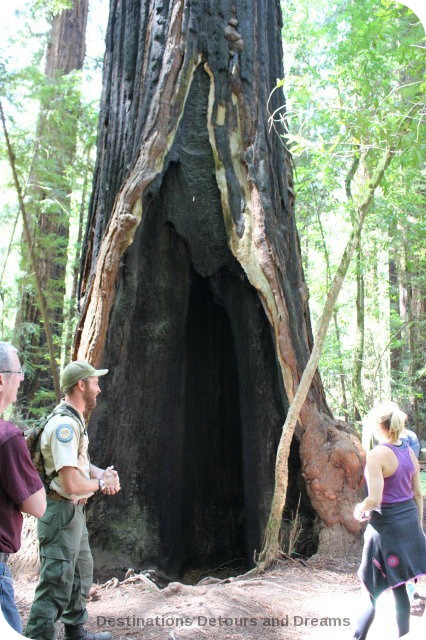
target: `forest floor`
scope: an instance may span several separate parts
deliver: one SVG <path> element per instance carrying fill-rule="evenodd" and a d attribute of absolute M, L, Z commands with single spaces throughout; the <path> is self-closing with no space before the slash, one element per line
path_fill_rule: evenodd
<path fill-rule="evenodd" d="M 233 640 L 275 639 L 332 640 L 351 638 L 361 602 L 359 581 L 356 575 L 357 562 L 348 560 L 344 562 L 282 559 L 263 574 L 248 574 L 220 580 L 209 578 L 193 587 L 175 582 L 160 590 L 142 575 L 135 575 L 120 582 L 115 578 L 102 585 L 94 585 L 88 605 L 89 617 L 87 628 L 93 631 L 110 630 L 114 640 Z M 377 614 L 369 635 L 372 640 L 391 640 L 397 637 L 392 595 L 385 593 L 379 601 Z M 412 604 L 411 629 L 407 639 L 423 640 L 426 636 L 426 577 L 422 577 L 416 585 L 416 595 Z M 28 615 L 37 579 L 26 580 L 15 577 L 16 599 L 24 622 Z M 60 624 L 59 640 L 63 634 Z"/>

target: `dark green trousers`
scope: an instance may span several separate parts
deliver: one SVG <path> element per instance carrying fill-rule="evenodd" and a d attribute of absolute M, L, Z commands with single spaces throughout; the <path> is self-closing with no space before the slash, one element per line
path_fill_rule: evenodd
<path fill-rule="evenodd" d="M 38 535 L 40 546 L 40 558 L 41 562 L 40 577 L 25 633 L 27 637 L 36 640 L 54 640 L 56 636 L 56 623 L 59 619 L 66 624 L 76 625 L 84 623 L 87 619 L 86 600 L 93 578 L 93 561 L 89 545 L 84 506 L 62 501 L 48 499 L 46 511 L 43 517 L 38 520 Z"/>

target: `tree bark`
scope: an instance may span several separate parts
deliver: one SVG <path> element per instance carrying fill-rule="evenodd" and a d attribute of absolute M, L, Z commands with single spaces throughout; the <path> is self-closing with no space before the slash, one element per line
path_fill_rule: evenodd
<path fill-rule="evenodd" d="M 98 408 L 90 421 L 92 452 L 101 462 L 117 464 L 125 489 L 109 507 L 97 501 L 89 514 L 98 571 L 107 573 L 111 566 L 154 563 L 165 571 L 180 575 L 189 567 L 208 567 L 241 554 L 249 563 L 260 546 L 273 491 L 275 452 L 289 404 L 294 398 L 313 343 L 294 212 L 294 193 L 289 157 L 279 136 L 268 128 L 268 98 L 278 78 L 283 76 L 280 2 L 208 0 L 188 3 L 177 0 L 160 4 L 135 0 L 123 4 L 112 2 L 108 33 L 95 179 L 84 249 L 80 294 L 82 309 L 74 354 L 109 368 Z M 352 507 L 362 476 L 363 458 L 359 442 L 330 415 L 319 375 L 312 371 L 312 384 L 300 415 L 298 430 L 288 431 L 278 457 L 292 469 L 287 505 L 301 494 L 312 534 L 316 510 L 326 544 L 345 538 L 346 551 L 360 531 L 352 516 Z M 278 109 L 285 100 L 276 90 L 270 100 L 270 111 Z M 292 444 L 293 458 L 287 461 Z"/>
<path fill-rule="evenodd" d="M 73 88 L 62 80 L 72 72 L 82 68 L 84 59 L 86 26 L 87 22 L 88 0 L 75 0 L 73 6 L 54 17 L 47 50 L 45 72 L 48 88 L 47 97 L 41 100 L 37 128 L 37 146 L 25 195 L 32 224 L 32 250 L 37 258 L 37 276 L 42 286 L 48 310 L 50 328 L 54 343 L 54 358 L 50 366 L 57 369 L 60 360 L 64 313 L 65 273 L 66 269 L 69 232 L 69 217 L 71 185 L 68 175 L 75 154 L 79 108 L 78 100 L 74 97 L 71 105 Z M 23 251 L 27 274 L 21 283 L 21 303 L 17 316 L 15 328 L 16 339 L 26 364 L 28 374 L 21 386 L 23 417 L 36 416 L 35 408 L 50 406 L 53 400 L 46 392 L 53 389 L 52 381 L 54 377 L 46 366 L 46 348 L 45 323 L 40 314 L 39 305 L 32 286 L 33 270 L 28 260 L 29 246 L 24 236 Z M 57 398 L 60 393 L 58 385 L 55 390 Z"/>

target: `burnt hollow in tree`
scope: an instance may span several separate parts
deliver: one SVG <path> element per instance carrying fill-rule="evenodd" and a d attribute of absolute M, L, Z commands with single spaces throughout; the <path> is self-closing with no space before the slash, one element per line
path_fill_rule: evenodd
<path fill-rule="evenodd" d="M 221 205 L 207 129 L 208 77 L 202 69 L 196 72 L 183 117 L 164 172 L 144 200 L 142 222 L 121 266 L 116 301 L 111 315 L 103 364 L 111 371 L 102 381 L 102 394 L 90 425 L 92 461 L 103 466 L 114 464 L 121 475 L 122 493 L 110 499 L 97 495 L 89 512 L 89 528 L 97 575 L 110 575 L 112 570 L 154 567 L 171 577 L 183 577 L 188 571 L 209 572 L 222 565 L 251 566 L 254 550 L 260 550 L 273 492 L 275 453 L 288 406 L 277 361 L 270 326 L 258 296 L 228 248 Z M 301 482 L 298 448 L 294 447 L 290 478 L 289 501 L 301 490 L 305 496 L 301 508 L 312 526 L 312 509 Z"/>

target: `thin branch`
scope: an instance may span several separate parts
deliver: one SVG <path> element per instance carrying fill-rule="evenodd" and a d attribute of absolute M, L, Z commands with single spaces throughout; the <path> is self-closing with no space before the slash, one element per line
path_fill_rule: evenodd
<path fill-rule="evenodd" d="M 342 397 L 342 402 L 345 415 L 349 415 L 346 393 L 345 373 L 343 367 L 343 357 L 341 347 L 340 331 L 336 306 L 333 310 L 333 319 L 337 342 L 337 351 L 339 362 L 338 366 L 339 370 L 339 376 L 341 385 Z M 316 209 L 317 211 L 317 219 L 323 244 L 323 248 L 326 265 L 326 279 L 327 287 L 329 287 L 330 281 L 330 275 L 331 271 L 329 254 L 322 222 L 320 212 L 317 205 Z"/>
<path fill-rule="evenodd" d="M 353 198 L 351 189 L 351 185 L 354 177 L 359 166 L 360 160 L 360 155 L 356 154 L 353 159 L 353 161 L 345 180 L 345 190 L 348 201 L 349 202 L 353 201 Z M 359 150 L 359 143 L 358 145 L 357 144 Z"/>
<path fill-rule="evenodd" d="M 17 223 L 19 215 L 19 209 L 16 215 L 13 228 L 11 236 L 6 255 L 4 262 L 3 269 L 0 278 L 0 291 L 2 286 L 4 276 L 6 269 L 7 263 L 10 256 L 12 246 L 15 233 L 17 225 Z"/>
<path fill-rule="evenodd" d="M 367 213 L 376 189 L 380 183 L 394 154 L 394 149 L 388 149 L 381 159 L 368 185 L 362 201 L 357 210 L 357 214 L 352 232 L 342 256 L 340 264 L 328 294 L 314 342 L 313 348 L 307 363 L 303 371 L 297 390 L 288 410 L 277 451 L 275 471 L 275 485 L 269 519 L 266 527 L 264 545 L 256 563 L 260 572 L 268 567 L 280 553 L 279 538 L 282 517 L 287 493 L 288 481 L 288 455 L 295 428 L 302 408 L 304 404 L 317 368 L 324 342 L 335 305 L 346 275 L 351 259 L 359 241 L 360 233 Z"/>

